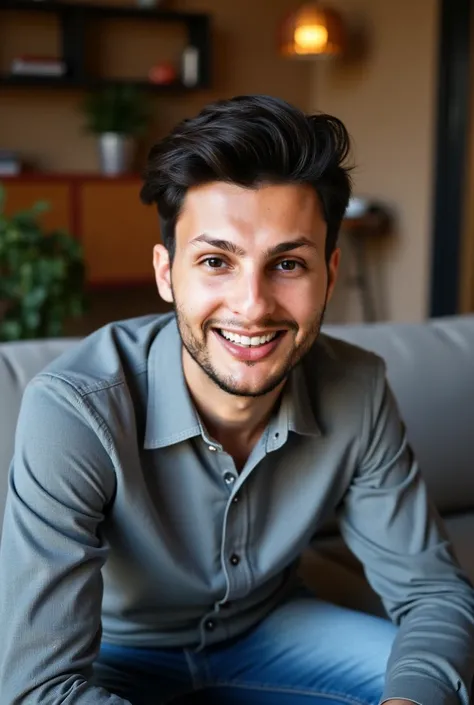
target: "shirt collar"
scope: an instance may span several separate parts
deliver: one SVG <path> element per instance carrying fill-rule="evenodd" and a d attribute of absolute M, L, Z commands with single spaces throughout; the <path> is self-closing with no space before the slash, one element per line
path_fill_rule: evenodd
<path fill-rule="evenodd" d="M 317 436 L 321 435 L 321 430 L 316 418 L 315 411 L 310 399 L 309 392 L 309 382 L 304 370 L 304 363 L 300 363 L 292 372 L 289 379 L 289 386 L 288 390 L 289 402 L 289 430 L 293 431 L 301 435 L 312 435 Z M 315 388 L 314 393 L 315 398 L 317 390 Z"/>
<path fill-rule="evenodd" d="M 146 426 L 144 444 L 144 449 L 155 449 L 171 445 L 201 435 L 208 440 L 187 388 L 182 365 L 182 345 L 175 317 L 170 321 L 157 335 L 151 346 L 148 361 L 148 393 Z M 291 373 L 285 387 L 279 408 L 268 427 L 266 451 L 276 450 L 286 442 L 289 430 L 301 435 L 322 435 L 310 401 L 308 390 L 308 385 L 303 365 L 299 364 Z"/>
<path fill-rule="evenodd" d="M 170 321 L 157 335 L 151 346 L 148 361 L 148 394 L 146 426 L 144 444 L 144 449 L 154 449 L 163 447 L 183 441 L 201 434 L 201 425 L 186 384 L 182 364 L 182 345 L 175 317 Z"/>
<path fill-rule="evenodd" d="M 278 412 L 270 424 L 267 437 L 266 448 L 267 452 L 279 449 L 287 440 L 289 430 L 299 435 L 316 436 L 321 436 L 321 429 L 316 419 L 314 410 L 311 404 L 308 392 L 308 384 L 303 366 L 301 363 L 293 369 L 285 386 Z"/>

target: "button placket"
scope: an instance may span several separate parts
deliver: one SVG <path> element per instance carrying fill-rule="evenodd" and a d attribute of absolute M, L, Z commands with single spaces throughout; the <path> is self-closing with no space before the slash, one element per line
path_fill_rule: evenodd
<path fill-rule="evenodd" d="M 249 481 L 248 476 L 255 467 L 253 463 L 246 468 L 247 472 L 239 474 L 236 469 L 233 458 L 225 452 L 220 455 L 219 460 L 222 470 L 222 483 L 228 486 L 229 496 L 225 516 L 225 523 L 223 530 L 221 549 L 221 564 L 227 581 L 227 589 L 223 601 L 232 603 L 247 594 L 251 588 L 253 575 L 247 563 L 248 559 L 247 552 L 249 525 L 249 509 L 246 498 L 246 487 Z"/>
<path fill-rule="evenodd" d="M 235 468 L 235 464 L 233 458 L 227 453 L 224 450 L 219 457 L 219 465 L 222 479 L 231 492 L 233 486 L 238 478 L 238 474 Z"/>
<path fill-rule="evenodd" d="M 214 631 L 216 627 L 216 623 L 215 620 L 211 619 L 207 619 L 204 624 L 205 630 L 209 632 Z"/>
<path fill-rule="evenodd" d="M 224 478 L 225 483 L 229 486 L 233 485 L 236 480 L 237 479 L 235 474 L 230 471 L 226 471 L 223 476 Z"/>
<path fill-rule="evenodd" d="M 224 600 L 231 602 L 247 593 L 250 587 L 251 573 L 246 566 L 247 559 L 244 548 L 247 544 L 248 519 L 245 501 L 241 506 L 238 502 L 243 502 L 245 490 L 242 486 L 229 500 L 226 515 L 226 527 L 224 531 L 222 551 L 222 562 L 227 581 L 228 590 Z"/>
<path fill-rule="evenodd" d="M 237 566 L 240 562 L 240 558 L 236 553 L 232 554 L 230 558 L 230 562 L 232 566 Z"/>

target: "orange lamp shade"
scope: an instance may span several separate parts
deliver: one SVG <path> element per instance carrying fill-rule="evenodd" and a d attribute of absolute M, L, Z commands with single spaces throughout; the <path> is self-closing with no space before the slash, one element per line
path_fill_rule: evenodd
<path fill-rule="evenodd" d="M 344 26 L 340 15 L 334 10 L 321 5 L 317 2 L 308 2 L 286 15 L 281 24 L 279 36 L 279 51 L 284 57 L 301 58 L 306 58 L 324 56 L 336 56 L 343 52 L 345 40 Z"/>

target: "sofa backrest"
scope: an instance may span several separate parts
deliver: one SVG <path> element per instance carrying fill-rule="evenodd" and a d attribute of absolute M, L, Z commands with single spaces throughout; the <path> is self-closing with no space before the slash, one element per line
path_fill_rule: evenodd
<path fill-rule="evenodd" d="M 388 379 L 395 394 L 408 435 L 435 504 L 444 515 L 474 509 L 474 314 L 428 320 L 420 324 L 370 324 L 358 326 L 331 326 L 326 332 L 378 353 L 386 361 Z"/>
<path fill-rule="evenodd" d="M 6 343 L 0 344 L 0 530 L 1 527 L 7 487 L 8 472 L 13 452 L 15 429 L 23 392 L 29 380 L 40 371 L 49 363 L 72 345 L 77 344 L 77 339 L 53 339 L 37 341 L 27 341 Z"/>
<path fill-rule="evenodd" d="M 407 427 L 407 431 L 436 504 L 443 514 L 474 509 L 474 316 L 460 316 L 429 321 L 418 324 L 394 324 L 390 323 L 326 326 L 325 332 L 376 352 L 386 360 L 388 376 Z M 51 340 L 0 344 L 0 526 L 4 507 L 8 470 L 13 452 L 14 432 L 23 391 L 29 379 L 42 369 L 53 359 L 76 343 L 76 339 Z"/>

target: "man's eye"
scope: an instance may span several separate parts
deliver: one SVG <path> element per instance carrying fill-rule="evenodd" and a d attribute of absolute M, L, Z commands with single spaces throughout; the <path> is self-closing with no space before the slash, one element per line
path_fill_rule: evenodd
<path fill-rule="evenodd" d="M 205 264 L 208 268 L 215 269 L 219 269 L 223 267 L 225 263 L 224 262 L 221 258 L 215 257 L 210 257 L 203 260 L 203 264 Z"/>
<path fill-rule="evenodd" d="M 293 271 L 297 269 L 298 268 L 302 268 L 303 266 L 301 263 L 294 260 L 283 260 L 277 264 L 277 268 L 281 268 L 281 270 L 286 271 Z"/>

